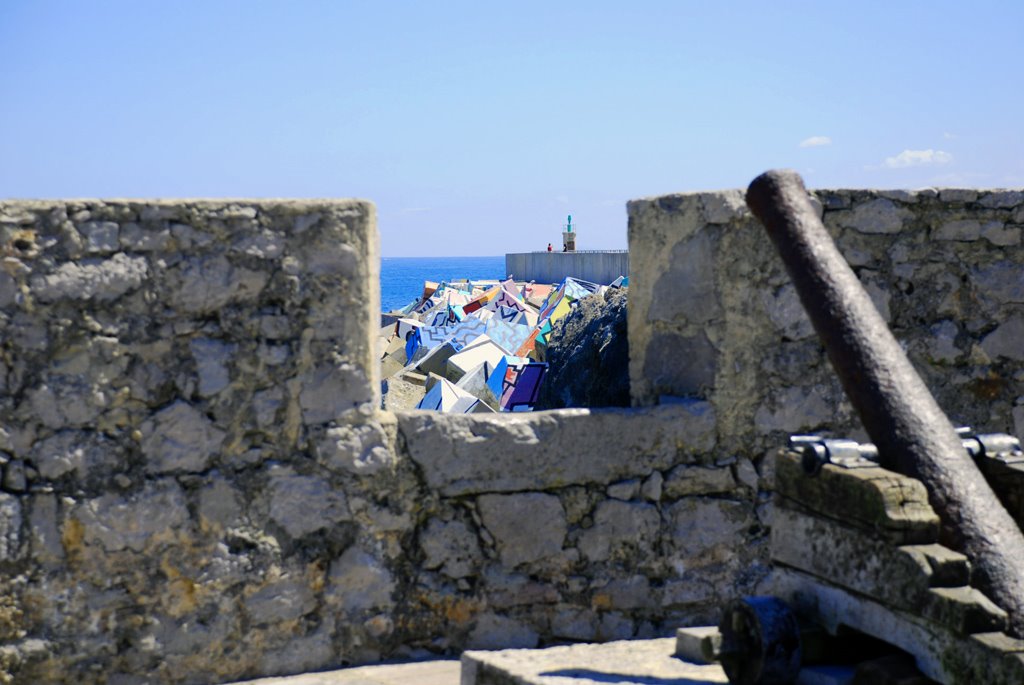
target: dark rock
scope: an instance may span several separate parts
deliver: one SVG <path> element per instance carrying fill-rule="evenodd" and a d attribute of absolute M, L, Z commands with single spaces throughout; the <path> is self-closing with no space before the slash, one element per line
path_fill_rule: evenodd
<path fill-rule="evenodd" d="M 627 332 L 627 289 L 611 288 L 602 297 L 597 295 L 585 298 L 577 302 L 570 313 L 555 324 L 547 349 L 548 373 L 543 382 L 535 410 L 571 407 L 630 407 L 628 368 L 629 360 Z"/>

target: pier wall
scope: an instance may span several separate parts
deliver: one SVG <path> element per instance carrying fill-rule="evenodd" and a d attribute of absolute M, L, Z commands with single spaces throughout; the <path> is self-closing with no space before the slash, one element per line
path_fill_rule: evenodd
<path fill-rule="evenodd" d="M 558 283 L 568 276 L 606 285 L 620 276 L 629 276 L 629 251 L 616 251 L 548 252 L 511 253 L 506 254 L 506 274 L 510 274 L 517 280 L 541 283 Z"/>
<path fill-rule="evenodd" d="M 0 664 L 14 682 L 211 683 L 482 648 L 670 634 L 678 624 L 716 620 L 723 601 L 756 591 L 767 574 L 773 474 L 765 456 L 790 430 L 857 429 L 780 267 L 736 190 L 638 200 L 629 206 L 632 409 L 570 409 L 511 416 L 381 412 L 374 344 L 379 324 L 377 235 L 372 205 L 349 201 L 69 201 L 0 203 Z M 943 404 L 958 419 L 992 431 L 1024 428 L 1023 193 L 978 191 L 820 191 L 826 222 Z"/>

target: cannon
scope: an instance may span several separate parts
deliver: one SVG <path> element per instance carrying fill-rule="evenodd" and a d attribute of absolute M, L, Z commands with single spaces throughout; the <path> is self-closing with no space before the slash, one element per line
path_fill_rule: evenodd
<path fill-rule="evenodd" d="M 830 463 L 849 468 L 868 467 L 876 465 L 879 461 L 878 447 L 871 443 L 859 443 L 855 440 L 827 438 L 815 435 L 795 435 L 789 437 L 789 448 L 801 455 L 803 468 L 808 475 L 816 475 L 824 464 Z M 1006 434 L 976 434 L 968 427 L 960 427 L 955 430 L 961 438 L 963 449 L 971 458 L 994 457 L 1007 462 L 1017 462 L 1024 461 L 1024 452 L 1017 437 Z"/>
<path fill-rule="evenodd" d="M 1024 637 L 1024 536 L 964 449 L 963 441 L 921 380 L 819 219 L 800 176 L 794 171 L 773 170 L 756 177 L 746 193 L 747 204 L 766 229 L 783 262 L 845 392 L 877 450 L 881 465 L 921 481 L 928 490 L 930 501 L 941 521 L 941 541 L 967 555 L 972 563 L 976 585 L 1008 614 L 1011 634 Z"/>

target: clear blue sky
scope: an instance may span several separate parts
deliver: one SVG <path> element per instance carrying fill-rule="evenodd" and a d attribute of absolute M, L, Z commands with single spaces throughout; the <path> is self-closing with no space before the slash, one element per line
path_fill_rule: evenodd
<path fill-rule="evenodd" d="M 565 214 L 573 213 L 581 249 L 622 248 L 626 243 L 626 200 L 677 191 L 742 187 L 767 167 L 796 167 L 812 187 L 1024 186 L 1024 2 L 593 2 L 359 2 L 94 1 L 0 0 L 0 197 L 363 197 L 376 202 L 384 256 L 491 255 L 558 245 Z"/>

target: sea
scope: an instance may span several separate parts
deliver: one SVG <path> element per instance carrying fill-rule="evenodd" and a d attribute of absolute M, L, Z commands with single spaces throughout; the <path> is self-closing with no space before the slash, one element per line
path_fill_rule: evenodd
<path fill-rule="evenodd" d="M 505 257 L 501 255 L 478 257 L 386 257 L 381 259 L 381 299 L 382 311 L 386 312 L 396 310 L 419 298 L 422 292 L 424 281 L 439 281 L 461 279 L 504 279 Z"/>

